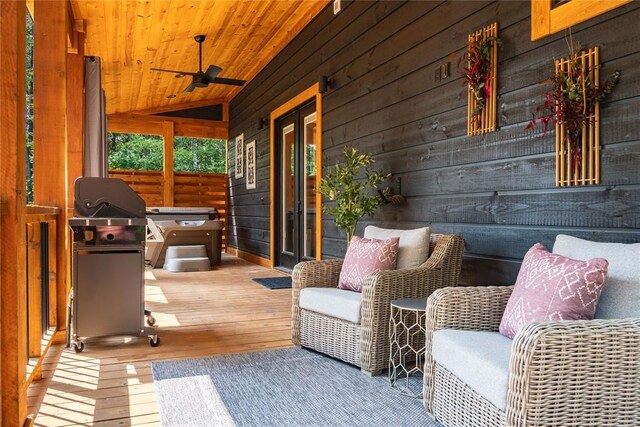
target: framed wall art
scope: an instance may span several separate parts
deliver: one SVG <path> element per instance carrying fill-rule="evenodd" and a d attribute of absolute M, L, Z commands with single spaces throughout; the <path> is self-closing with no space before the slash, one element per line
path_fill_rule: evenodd
<path fill-rule="evenodd" d="M 235 178 L 242 178 L 244 170 L 244 134 L 241 134 L 235 138 Z"/>
<path fill-rule="evenodd" d="M 256 189 L 256 141 L 254 140 L 247 144 L 246 149 L 246 189 Z"/>

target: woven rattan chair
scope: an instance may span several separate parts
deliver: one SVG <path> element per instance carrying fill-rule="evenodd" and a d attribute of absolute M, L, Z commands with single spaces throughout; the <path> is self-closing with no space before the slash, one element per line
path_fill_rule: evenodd
<path fill-rule="evenodd" d="M 497 331 L 513 287 L 461 287 L 436 290 L 428 299 L 427 306 L 426 360 L 424 382 L 424 405 L 433 417 L 447 426 L 515 426 L 540 427 L 563 426 L 640 426 L 640 319 L 576 321 L 546 321 L 529 324 L 517 333 L 511 345 L 506 410 L 500 410 L 439 364 L 434 362 L 431 354 L 434 331 L 442 329 Z"/>
<path fill-rule="evenodd" d="M 366 279 L 362 292 L 360 323 L 354 323 L 300 308 L 299 303 L 301 289 L 309 287 L 337 287 L 342 261 L 337 259 L 331 260 L 302 262 L 296 265 L 293 271 L 292 340 L 295 345 L 310 348 L 360 367 L 367 374 L 377 374 L 387 368 L 389 356 L 389 341 L 388 328 L 390 312 L 390 301 L 399 298 L 409 298 L 426 297 L 439 288 L 457 285 L 461 264 L 463 249 L 463 238 L 456 235 L 431 234 L 430 255 L 425 263 L 413 269 L 372 272 Z"/>

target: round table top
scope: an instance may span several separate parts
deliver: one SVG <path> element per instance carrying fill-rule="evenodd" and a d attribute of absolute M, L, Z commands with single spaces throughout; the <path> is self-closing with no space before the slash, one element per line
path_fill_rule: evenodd
<path fill-rule="evenodd" d="M 406 298 L 402 299 L 396 299 L 391 301 L 391 305 L 401 309 L 409 310 L 424 311 L 426 310 L 426 304 L 427 298 Z"/>

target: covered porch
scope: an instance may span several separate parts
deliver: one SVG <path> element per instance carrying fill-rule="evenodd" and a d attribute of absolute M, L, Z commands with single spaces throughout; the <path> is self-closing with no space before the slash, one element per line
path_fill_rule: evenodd
<path fill-rule="evenodd" d="M 284 276 L 300 261 L 343 258 L 348 248 L 344 231 L 321 208 L 332 203 L 316 189 L 329 167 L 343 160 L 344 149 L 352 147 L 371 156 L 391 177 L 386 185 L 406 202 L 384 205 L 358 223 L 357 236 L 369 225 L 397 229 L 428 227 L 434 232 L 464 237 L 464 254 L 457 286 L 505 286 L 514 284 L 526 253 L 537 241 L 550 249 L 557 235 L 564 234 L 596 242 L 640 243 L 640 121 L 639 47 L 634 26 L 640 16 L 640 5 L 626 0 L 582 1 L 261 1 L 81 1 L 13 0 L 1 2 L 1 105 L 0 276 L 1 425 L 158 425 L 160 421 L 149 362 L 291 347 L 292 294 L 287 290 L 269 291 L 252 282 L 253 277 Z M 82 174 L 86 125 L 84 118 L 84 56 L 101 57 L 108 132 L 155 135 L 163 137 L 163 169 L 154 171 L 110 170 L 110 176 L 124 179 L 150 206 L 218 208 L 224 222 L 222 267 L 203 273 L 170 274 L 160 269 L 146 269 L 146 304 L 155 313 L 163 345 L 150 349 L 145 339 L 108 338 L 92 342 L 91 351 L 77 354 L 64 347 L 72 276 L 72 239 L 67 222 L 73 215 L 73 181 Z M 576 164 L 551 125 L 541 126 L 540 113 L 559 59 L 569 56 L 574 42 L 584 48 L 599 47 L 600 82 L 619 70 L 620 82 L 601 100 L 590 147 Z M 478 130 L 465 68 L 471 35 L 494 24 L 496 33 L 492 111 L 480 119 L 488 127 Z M 181 137 L 225 139 L 225 173 L 176 172 L 173 139 Z M 209 84 L 185 91 L 197 77 L 181 71 L 207 71 L 209 64 L 222 68 L 217 77 L 245 81 L 241 84 Z M 27 204 L 27 149 L 25 132 L 33 132 L 33 204 Z M 27 13 L 34 18 L 33 81 L 26 65 Z M 200 60 L 194 35 L 206 35 Z M 33 112 L 27 112 L 26 93 L 33 93 Z M 25 113 L 33 115 L 33 129 L 26 128 Z M 294 170 L 304 170 L 302 180 L 293 182 Z M 577 177 L 580 168 L 594 174 Z M 249 169 L 248 146 L 254 149 Z M 533 116 L 539 125 L 527 128 Z"/>

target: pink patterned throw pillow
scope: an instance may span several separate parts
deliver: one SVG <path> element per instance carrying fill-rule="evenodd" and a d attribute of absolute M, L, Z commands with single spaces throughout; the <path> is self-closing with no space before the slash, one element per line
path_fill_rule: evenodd
<path fill-rule="evenodd" d="M 363 238 L 358 236 L 354 236 L 347 250 L 340 274 L 338 288 L 361 292 L 366 276 L 371 272 L 383 270 L 392 270 L 396 268 L 397 257 L 399 245 L 399 237 L 394 237 L 383 240 Z"/>
<path fill-rule="evenodd" d="M 499 330 L 502 335 L 513 338 L 521 328 L 532 322 L 546 320 L 589 320 L 593 318 L 604 284 L 608 266 L 608 261 L 602 258 L 594 258 L 587 261 L 576 260 L 548 252 L 542 244 L 536 243 L 525 255 L 513 292 L 508 302 L 500 324 Z"/>

